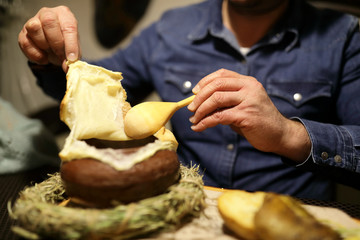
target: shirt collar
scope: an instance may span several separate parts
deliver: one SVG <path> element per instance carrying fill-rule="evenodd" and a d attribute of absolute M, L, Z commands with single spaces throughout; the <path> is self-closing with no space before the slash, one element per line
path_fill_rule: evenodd
<path fill-rule="evenodd" d="M 209 32 L 212 34 L 219 32 L 220 32 L 223 27 L 222 18 L 221 7 L 222 9 L 222 0 L 209 0 L 209 3 L 202 13 L 201 19 L 198 24 L 196 24 L 190 33 L 189 32 L 188 38 L 193 41 L 196 41 L 204 39 L 208 34 Z"/>
<path fill-rule="evenodd" d="M 272 44 L 276 44 L 282 42 L 286 37 L 286 46 L 284 50 L 289 51 L 297 45 L 299 41 L 299 35 L 301 28 L 301 23 L 303 22 L 303 18 L 305 14 L 304 11 L 305 2 L 302 0 L 290 0 L 288 8 L 284 15 L 278 22 L 274 27 L 265 37 L 259 44 L 265 44 L 263 43 Z"/>
<path fill-rule="evenodd" d="M 286 37 L 289 39 L 287 43 L 286 51 L 290 51 L 298 43 L 299 37 L 299 29 L 300 29 L 303 16 L 304 0 L 290 0 L 288 9 L 282 18 L 274 28 L 258 43 L 253 46 L 252 50 L 261 46 L 272 44 L 276 44 L 282 41 Z M 199 23 L 195 25 L 188 35 L 188 39 L 192 41 L 196 41 L 204 39 L 209 34 L 213 36 L 225 39 L 232 33 L 223 27 L 221 10 L 222 6 L 222 0 L 209 0 L 207 7 L 203 10 L 203 14 Z M 231 40 L 231 45 L 235 41 Z M 234 39 L 233 35 L 231 39 Z"/>

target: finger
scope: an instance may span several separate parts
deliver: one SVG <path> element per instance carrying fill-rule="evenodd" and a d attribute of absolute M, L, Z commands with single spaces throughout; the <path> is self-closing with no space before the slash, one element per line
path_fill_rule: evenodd
<path fill-rule="evenodd" d="M 66 7 L 62 7 L 61 10 L 62 14 L 60 16 L 59 20 L 64 41 L 65 47 L 65 54 L 67 59 L 71 61 L 74 61 L 79 59 L 81 54 L 79 42 L 78 29 L 78 24 L 76 19 L 72 12 L 71 13 L 70 9 Z"/>
<path fill-rule="evenodd" d="M 215 112 L 219 111 L 222 109 L 230 108 L 240 104 L 242 101 L 242 99 L 239 91 L 225 92 L 218 92 L 218 91 L 214 93 L 201 104 L 197 109 L 195 113 L 191 118 L 190 121 L 194 124 L 196 124 L 201 121 L 205 117 L 210 115 Z"/>
<path fill-rule="evenodd" d="M 28 37 L 26 29 L 25 30 L 25 26 L 19 34 L 18 39 L 18 43 L 20 47 L 20 48 L 26 57 L 32 62 L 43 65 L 48 63 L 48 57 L 46 52 L 37 47 L 37 45 L 29 38 Z"/>
<path fill-rule="evenodd" d="M 38 48 L 42 50 L 47 50 L 49 49 L 49 45 L 47 42 L 47 40 L 43 31 L 41 23 L 39 19 L 35 17 L 31 19 L 25 24 L 26 33 L 27 31 L 27 36 L 37 47 Z"/>
<path fill-rule="evenodd" d="M 224 69 L 220 69 L 206 76 L 199 81 L 193 89 L 193 93 L 196 94 L 205 86 L 207 85 L 214 80 L 218 78 L 221 78 L 232 77 L 235 75 L 239 75 L 238 73 L 228 70 Z"/>
<path fill-rule="evenodd" d="M 238 78 L 230 78 L 217 77 L 217 78 L 212 80 L 206 85 L 197 93 L 195 98 L 192 103 L 188 106 L 188 109 L 193 112 L 195 112 L 200 105 L 216 92 L 219 91 L 225 92 L 226 91 L 230 92 L 233 91 L 238 91 L 242 88 L 244 83 Z M 236 76 L 240 76 L 242 75 L 238 75 Z"/>
<path fill-rule="evenodd" d="M 218 125 L 230 125 L 232 124 L 236 121 L 241 121 L 241 115 L 239 112 L 237 113 L 232 109 L 221 109 L 210 114 L 205 117 L 199 122 L 198 123 L 191 126 L 191 129 L 196 132 L 200 132 L 212 127 L 214 127 Z"/>
<path fill-rule="evenodd" d="M 60 60 L 65 59 L 64 43 L 63 36 L 61 31 L 60 24 L 57 14 L 51 9 L 43 9 L 43 10 L 39 12 L 39 18 L 42 24 L 42 28 L 45 36 L 49 45 L 50 50 L 57 56 Z"/>

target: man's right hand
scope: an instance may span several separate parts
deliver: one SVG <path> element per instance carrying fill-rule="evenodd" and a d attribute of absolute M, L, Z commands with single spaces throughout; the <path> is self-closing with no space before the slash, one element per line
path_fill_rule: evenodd
<path fill-rule="evenodd" d="M 65 72 L 67 71 L 66 60 L 74 61 L 80 58 L 81 53 L 80 49 L 77 22 L 75 17 L 68 7 L 62 6 L 52 8 L 43 8 L 33 17 L 27 21 L 19 34 L 18 38 L 19 46 L 23 52 L 30 61 L 41 65 L 50 64 L 61 66 Z"/>

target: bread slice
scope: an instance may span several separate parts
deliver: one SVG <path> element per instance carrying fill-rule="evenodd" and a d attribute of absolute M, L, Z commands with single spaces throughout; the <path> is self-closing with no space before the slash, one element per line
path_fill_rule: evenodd
<path fill-rule="evenodd" d="M 265 192 L 250 192 L 239 190 L 228 190 L 218 198 L 218 208 L 221 215 L 227 227 L 239 236 L 245 239 L 252 240 L 259 239 L 255 231 L 254 219 L 255 215 L 260 208 L 263 202 L 265 196 Z"/>
<path fill-rule="evenodd" d="M 224 220 L 226 226 L 243 239 L 250 240 L 295 240 L 302 239 L 313 240 L 317 239 L 328 240 L 341 240 L 340 235 L 328 226 L 321 223 L 308 212 L 304 208 L 301 203 L 290 196 L 267 192 L 248 192 L 240 190 L 234 190 L 226 192 L 218 198 L 218 205 L 219 211 Z"/>

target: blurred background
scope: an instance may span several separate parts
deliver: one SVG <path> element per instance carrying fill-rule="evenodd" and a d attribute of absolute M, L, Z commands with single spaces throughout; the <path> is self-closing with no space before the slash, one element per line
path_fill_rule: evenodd
<path fill-rule="evenodd" d="M 110 54 L 118 47 L 125 46 L 134 35 L 160 17 L 163 12 L 168 9 L 200 1 L 198 0 L 137 0 L 135 5 L 133 1 L 113 0 L 79 0 L 75 1 L 67 0 L 0 0 L 0 96 L 4 99 L 10 102 L 22 113 L 31 116 L 47 117 L 41 114 L 46 110 L 50 110 L 59 104 L 44 94 L 36 85 L 34 78 L 27 65 L 26 59 L 21 52 L 18 46 L 17 40 L 18 34 L 24 24 L 30 17 L 34 16 L 41 7 L 52 7 L 60 5 L 66 5 L 72 10 L 78 20 L 82 51 L 84 59 L 90 59 L 101 58 Z"/>
<path fill-rule="evenodd" d="M 29 117 L 41 119 L 46 125 L 58 138 L 60 148 L 68 129 L 59 121 L 58 110 L 58 103 L 43 93 L 36 85 L 35 79 L 27 66 L 27 61 L 19 49 L 17 41 L 18 34 L 25 22 L 31 17 L 42 7 L 52 7 L 60 5 L 66 5 L 72 10 L 78 20 L 80 37 L 83 57 L 87 59 L 93 59 L 105 57 L 112 53 L 119 47 L 126 46 L 132 37 L 142 29 L 158 19 L 165 10 L 198 2 L 203 0 L 137 0 L 136 2 L 128 0 L 41 0 L 0 0 L 0 97 L 8 101 L 21 113 Z M 309 0 L 312 4 L 322 8 L 331 8 L 360 16 L 360 0 Z M 340 202 L 360 203 L 360 192 L 345 186 L 339 185 L 337 197 Z M 150 99 L 157 100 L 157 95 L 153 94 Z"/>

